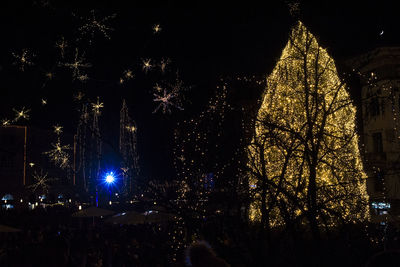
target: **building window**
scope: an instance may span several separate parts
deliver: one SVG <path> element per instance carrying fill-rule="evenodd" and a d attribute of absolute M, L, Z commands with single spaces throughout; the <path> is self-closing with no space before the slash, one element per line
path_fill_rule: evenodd
<path fill-rule="evenodd" d="M 371 204 L 372 208 L 375 212 L 376 215 L 382 215 L 387 214 L 391 207 L 391 204 L 387 202 L 372 202 Z"/>
<path fill-rule="evenodd" d="M 14 162 L 13 158 L 5 156 L 2 156 L 0 159 L 0 169 L 12 169 L 16 166 L 14 166 Z"/>
<path fill-rule="evenodd" d="M 375 192 L 383 192 L 384 174 L 384 172 L 382 171 L 377 171 L 374 177 L 374 188 Z"/>
<path fill-rule="evenodd" d="M 383 151 L 382 134 L 381 132 L 377 132 L 372 134 L 373 152 L 376 153 L 382 153 Z"/>
<path fill-rule="evenodd" d="M 373 97 L 370 101 L 369 110 L 369 114 L 372 116 L 376 116 L 380 115 L 380 108 L 379 101 L 377 97 Z"/>

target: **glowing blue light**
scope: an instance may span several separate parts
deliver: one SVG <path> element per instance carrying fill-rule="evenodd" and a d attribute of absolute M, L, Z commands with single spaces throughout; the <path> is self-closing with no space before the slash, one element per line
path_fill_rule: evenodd
<path fill-rule="evenodd" d="M 115 178 L 113 172 L 109 172 L 108 174 L 107 172 L 105 179 L 106 183 L 111 184 L 115 181 Z"/>

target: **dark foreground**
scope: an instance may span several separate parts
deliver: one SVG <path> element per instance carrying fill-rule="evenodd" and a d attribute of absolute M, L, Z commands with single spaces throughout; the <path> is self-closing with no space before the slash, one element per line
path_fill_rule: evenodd
<path fill-rule="evenodd" d="M 1 211 L 0 224 L 16 227 L 23 231 L 10 233 L 0 232 L 0 266 L 139 266 L 185 266 L 189 262 L 185 255 L 185 248 L 194 240 L 206 240 L 218 256 L 233 266 L 365 266 L 375 253 L 385 250 L 400 249 L 400 235 L 395 227 L 361 226 L 344 228 L 324 236 L 317 242 L 303 234 L 271 233 L 265 239 L 256 226 L 230 223 L 226 218 L 222 221 L 215 220 L 204 225 L 197 235 L 185 233 L 181 248 L 177 248 L 174 237 L 175 222 L 128 225 L 105 224 L 104 218 L 71 218 L 72 211 L 62 207 L 46 209 L 38 208 L 32 211 Z"/>

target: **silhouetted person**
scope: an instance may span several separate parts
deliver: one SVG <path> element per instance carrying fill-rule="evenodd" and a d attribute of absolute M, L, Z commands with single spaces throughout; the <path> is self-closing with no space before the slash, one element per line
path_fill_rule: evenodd
<path fill-rule="evenodd" d="M 400 266 L 400 250 L 386 250 L 388 251 L 383 251 L 375 254 L 367 261 L 366 266 L 367 267 L 391 267 Z"/>
<path fill-rule="evenodd" d="M 214 251 L 213 251 L 208 243 L 204 241 L 197 241 L 187 248 L 186 253 L 186 258 L 188 266 L 199 267 L 229 267 L 230 265 L 224 260 L 216 256 Z"/>

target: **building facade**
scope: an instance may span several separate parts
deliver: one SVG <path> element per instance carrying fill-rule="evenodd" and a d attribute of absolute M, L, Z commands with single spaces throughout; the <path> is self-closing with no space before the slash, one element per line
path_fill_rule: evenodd
<path fill-rule="evenodd" d="M 362 140 L 364 151 L 364 167 L 368 174 L 367 185 L 367 190 L 370 197 L 370 202 L 373 213 L 373 218 L 382 215 L 386 215 L 392 219 L 400 213 L 400 95 L 400 47 L 380 47 L 351 60 L 349 65 L 359 74 L 361 85 L 362 125 L 359 126 L 362 130 Z"/>
<path fill-rule="evenodd" d="M 27 177 L 26 173 L 27 161 L 27 127 L 23 126 L 8 126 L 0 128 L 0 192 L 2 195 L 9 192 L 13 192 L 21 190 L 27 183 L 26 179 Z"/>
<path fill-rule="evenodd" d="M 66 190 L 66 188 L 71 186 L 75 183 L 73 168 L 74 159 L 72 149 L 68 152 L 71 156 L 70 165 L 66 168 L 62 169 L 54 163 L 46 152 L 50 151 L 55 148 L 53 146 L 54 133 L 48 130 L 44 130 L 32 127 L 10 125 L 0 127 L 0 197 L 1 201 L 10 203 L 10 198 L 14 200 L 29 199 L 33 196 L 37 196 L 49 193 L 57 196 Z M 47 177 L 45 186 L 38 183 L 38 177 Z M 44 188 L 47 184 L 49 186 Z"/>

